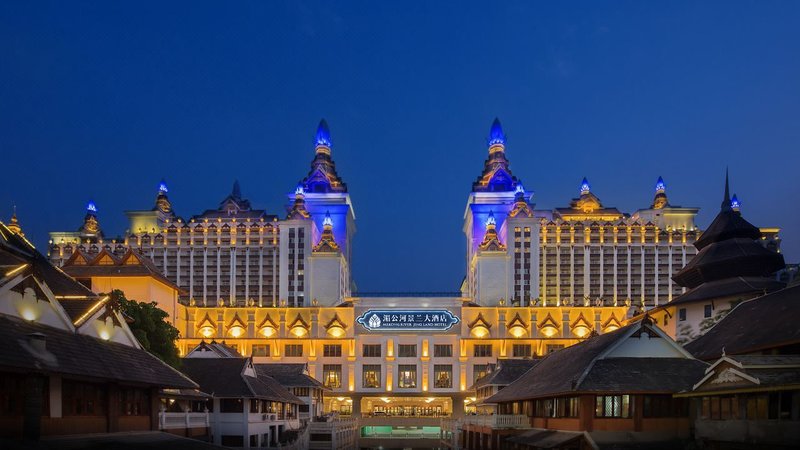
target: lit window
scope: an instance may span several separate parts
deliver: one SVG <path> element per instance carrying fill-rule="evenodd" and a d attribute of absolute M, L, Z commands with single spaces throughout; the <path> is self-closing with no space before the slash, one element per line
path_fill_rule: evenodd
<path fill-rule="evenodd" d="M 596 397 L 596 409 L 595 413 L 596 417 L 630 418 L 630 395 L 601 395 Z"/>
<path fill-rule="evenodd" d="M 434 365 L 434 388 L 452 388 L 452 365 Z"/>
<path fill-rule="evenodd" d="M 381 384 L 381 365 L 364 365 L 362 371 L 362 384 L 364 388 L 380 388 Z"/>
<path fill-rule="evenodd" d="M 329 365 L 325 364 L 327 365 L 323 365 L 323 383 L 326 387 L 331 388 L 341 388 L 342 365 Z"/>
<path fill-rule="evenodd" d="M 416 388 L 417 384 L 417 365 L 398 365 L 398 388 Z"/>

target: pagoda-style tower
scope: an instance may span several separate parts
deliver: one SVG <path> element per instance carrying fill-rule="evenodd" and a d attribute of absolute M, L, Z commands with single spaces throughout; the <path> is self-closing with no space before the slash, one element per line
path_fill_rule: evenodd
<path fill-rule="evenodd" d="M 351 289 L 349 269 L 352 249 L 351 242 L 356 229 L 354 211 L 346 185 L 337 172 L 332 156 L 333 143 L 327 122 L 323 119 L 319 124 L 314 138 L 315 152 L 309 173 L 299 183 L 294 193 L 289 196 L 289 215 L 284 223 L 280 226 L 281 260 L 280 267 L 282 279 L 287 277 L 294 278 L 290 284 L 295 288 L 295 304 L 301 304 L 297 298 L 304 297 L 303 303 L 307 305 L 315 298 L 321 305 L 323 301 L 333 304 L 340 303 L 345 295 L 349 295 Z M 292 275 L 288 270 L 290 252 L 287 245 L 303 246 L 294 249 L 309 259 L 321 255 L 316 259 L 329 261 L 335 252 L 324 252 L 318 251 L 312 256 L 312 249 L 324 241 L 336 243 L 340 268 L 327 275 L 322 275 L 320 264 L 308 262 L 309 266 L 316 267 L 316 276 L 306 273 L 304 277 L 297 277 L 298 268 Z M 323 285 L 328 286 L 333 278 L 339 279 L 343 288 L 323 293 L 312 283 L 325 279 Z M 287 298 L 290 305 L 292 293 L 282 287 L 281 298 Z M 298 203 L 302 194 L 302 212 Z M 329 268 L 330 264 L 322 264 Z M 309 267 L 310 272 L 315 270 Z"/>
<path fill-rule="evenodd" d="M 781 254 L 766 248 L 760 243 L 762 232 L 742 217 L 741 213 L 733 208 L 728 185 L 728 178 L 726 173 L 724 197 L 719 212 L 711 224 L 694 244 L 700 252 L 672 279 L 680 285 L 689 289 L 686 293 L 675 299 L 670 305 L 681 308 L 685 311 L 679 314 L 679 321 L 683 321 L 694 328 L 681 333 L 679 322 L 678 334 L 688 335 L 692 332 L 702 332 L 697 326 L 700 320 L 715 316 L 720 311 L 727 310 L 732 304 L 783 288 L 785 283 L 777 281 L 772 275 L 786 265 Z"/>
<path fill-rule="evenodd" d="M 695 218 L 699 210 L 697 207 L 684 207 L 671 204 L 667 195 L 666 183 L 660 175 L 655 183 L 655 191 L 653 199 L 649 208 L 636 211 L 632 216 L 641 223 L 645 224 L 650 223 L 656 226 L 660 230 L 665 230 L 669 232 L 680 231 L 690 231 L 695 229 Z"/>
<path fill-rule="evenodd" d="M 14 205 L 12 215 L 8 224 L 7 227 L 10 231 L 24 238 L 24 232 L 23 234 L 21 226 L 19 223 L 16 212 L 16 207 Z"/>
<path fill-rule="evenodd" d="M 341 303 L 342 299 L 350 295 L 349 282 L 349 269 L 340 247 L 336 241 L 333 229 L 333 222 L 330 214 L 326 212 L 323 221 L 323 229 L 319 239 L 313 247 L 312 253 L 309 259 L 309 266 L 306 272 L 310 283 L 310 293 L 312 300 L 312 305 L 316 301 L 317 305 L 332 306 Z"/>
<path fill-rule="evenodd" d="M 535 217 L 530 201 L 531 193 L 525 191 L 520 180 L 512 174 L 505 150 L 506 137 L 499 120 L 495 119 L 491 126 L 487 141 L 488 153 L 482 173 L 473 184 L 465 213 L 463 230 L 467 238 L 467 275 L 461 294 L 483 305 L 498 304 L 502 299 L 510 304 L 527 305 L 537 298 L 539 290 L 538 278 L 539 268 L 538 239 L 539 221 Z"/>
<path fill-rule="evenodd" d="M 154 204 L 152 208 L 148 210 L 132 210 L 124 212 L 130 221 L 129 232 L 134 233 L 150 233 L 155 234 L 167 227 L 169 223 L 175 222 L 177 218 L 170 201 L 168 195 L 169 190 L 166 182 L 163 178 L 159 183 Z"/>

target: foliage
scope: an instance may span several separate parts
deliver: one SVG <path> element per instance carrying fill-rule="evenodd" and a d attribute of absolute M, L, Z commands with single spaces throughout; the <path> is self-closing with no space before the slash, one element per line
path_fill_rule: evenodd
<path fill-rule="evenodd" d="M 119 308 L 123 315 L 131 321 L 128 325 L 136 338 L 146 350 L 153 354 L 169 365 L 176 368 L 180 367 L 180 358 L 178 349 L 175 343 L 179 336 L 179 330 L 168 322 L 169 314 L 158 307 L 155 302 L 139 302 L 135 300 L 128 300 L 122 290 L 113 290 L 110 295 Z"/>

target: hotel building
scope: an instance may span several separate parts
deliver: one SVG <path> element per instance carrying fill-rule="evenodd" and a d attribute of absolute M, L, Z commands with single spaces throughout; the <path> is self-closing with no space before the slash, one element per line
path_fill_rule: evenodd
<path fill-rule="evenodd" d="M 59 264 L 67 263 L 74 252 L 125 254 L 129 248 L 146 257 L 181 291 L 176 300 L 174 322 L 182 334 L 178 345 L 184 356 L 204 341 L 221 341 L 258 363 L 306 364 L 308 373 L 328 388 L 322 410 L 358 417 L 363 448 L 391 437 L 401 447 L 422 447 L 439 442 L 440 417 L 457 416 L 475 408 L 476 394 L 468 389 L 501 358 L 534 358 L 623 327 L 633 308 L 648 308 L 664 303 L 683 292 L 671 279 L 696 253 L 693 243 L 701 235 L 694 222 L 698 209 L 673 206 L 668 199 L 664 182 L 659 177 L 652 205 L 629 215 L 602 204 L 584 178 L 579 196 L 563 209 L 536 210 L 529 192 L 511 171 L 502 127 L 496 119 L 490 130 L 487 159 L 467 198 L 463 230 L 466 236 L 466 276 L 459 293 L 412 297 L 351 294 L 350 261 L 356 218 L 346 185 L 336 172 L 329 129 L 323 120 L 317 130 L 312 168 L 288 197 L 287 214 L 280 217 L 252 208 L 237 184 L 216 209 L 185 219 L 174 214 L 165 183 L 161 183 L 152 210 L 127 212 L 131 225 L 123 237 L 108 240 L 101 231 L 95 205 L 90 203 L 80 231 L 51 233 L 50 259 Z"/>

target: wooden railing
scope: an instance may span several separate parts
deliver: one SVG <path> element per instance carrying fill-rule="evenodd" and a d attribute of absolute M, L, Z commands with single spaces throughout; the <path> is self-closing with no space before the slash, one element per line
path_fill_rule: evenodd
<path fill-rule="evenodd" d="M 514 429 L 527 428 L 531 428 L 530 419 L 524 415 L 498 414 L 491 415 L 477 415 L 465 416 L 462 422 L 466 425 L 474 425 L 487 427 L 493 429 L 506 429 L 510 428 Z"/>

